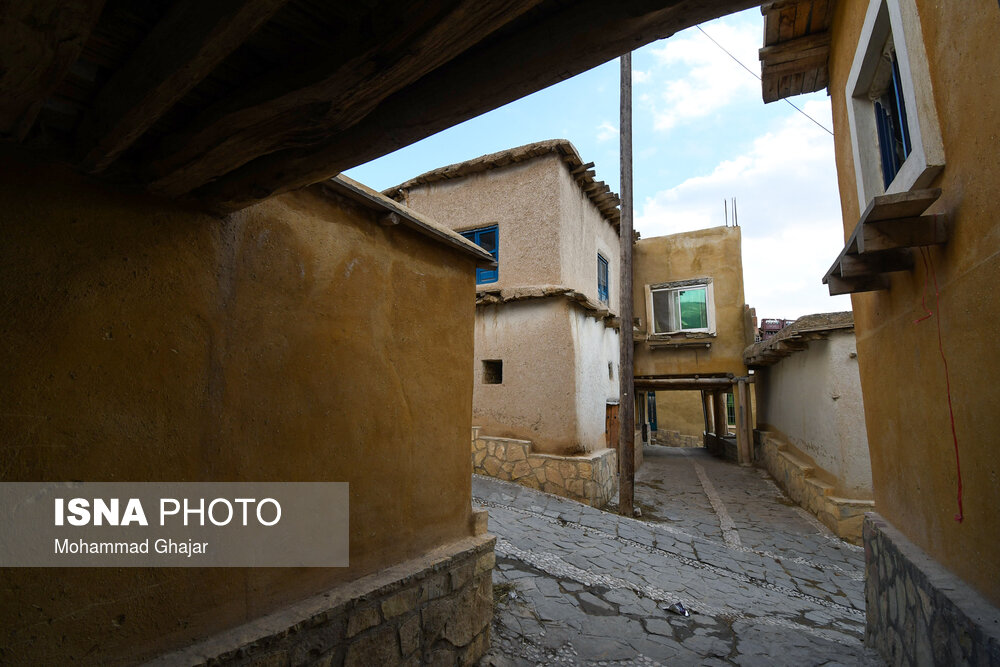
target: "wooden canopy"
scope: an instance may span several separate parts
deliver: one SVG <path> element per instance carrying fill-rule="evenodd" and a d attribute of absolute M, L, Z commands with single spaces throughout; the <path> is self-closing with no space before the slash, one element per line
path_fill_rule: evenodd
<path fill-rule="evenodd" d="M 0 19 L 0 137 L 45 158 L 64 161 L 105 181 L 174 198 L 193 200 L 214 211 L 232 211 L 273 195 L 319 181 L 569 77 L 650 42 L 706 20 L 759 4 L 751 0 L 444 0 L 363 0 L 351 2 L 308 0 L 37 0 L 7 4 Z"/>
<path fill-rule="evenodd" d="M 926 214 L 927 209 L 941 196 L 941 189 L 924 189 L 877 196 L 869 203 L 837 258 L 821 280 L 828 286 L 831 295 L 884 290 L 890 287 L 887 273 L 910 270 L 914 263 L 911 248 L 943 244 L 948 238 L 948 216 L 944 214 Z"/>
<path fill-rule="evenodd" d="M 828 58 L 830 47 L 830 35 L 829 30 L 837 0 L 776 0 L 762 4 L 761 11 L 765 19 L 764 32 L 764 45 L 758 53 L 761 62 L 762 96 L 765 103 L 771 102 L 791 96 L 821 90 L 828 86 Z"/>

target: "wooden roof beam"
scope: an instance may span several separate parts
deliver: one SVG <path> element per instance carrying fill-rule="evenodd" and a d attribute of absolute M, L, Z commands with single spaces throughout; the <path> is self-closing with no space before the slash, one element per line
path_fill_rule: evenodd
<path fill-rule="evenodd" d="M 771 46 L 762 47 L 758 53 L 759 59 L 763 64 L 772 65 L 798 61 L 812 57 L 822 56 L 824 63 L 829 52 L 831 40 L 829 32 L 825 31 L 796 38 Z"/>
<path fill-rule="evenodd" d="M 326 134 L 315 141 L 263 155 L 190 194 L 219 212 L 235 210 L 278 193 L 301 187 L 375 158 L 574 75 L 641 46 L 707 20 L 756 5 L 755 0 L 676 0 L 665 6 L 662 0 L 621 0 L 613 4 L 602 0 L 582 0 L 569 4 L 547 2 L 536 12 L 517 20 L 459 56 L 388 97 L 356 124 Z"/>
<path fill-rule="evenodd" d="M 45 99 L 57 88 L 82 50 L 104 6 L 104 0 L 39 0 L 34 2 L 5 3 L 3 20 L 0 24 L 0 136 L 20 141 L 25 138 L 33 125 Z"/>
<path fill-rule="evenodd" d="M 461 0 L 442 9 L 442 3 L 412 3 L 392 25 L 392 30 L 366 51 L 359 51 L 333 66 L 328 61 L 310 69 L 305 75 L 291 76 L 280 70 L 243 98 L 225 102 L 196 120 L 193 127 L 163 141 L 161 153 L 152 159 L 152 189 L 170 196 L 182 195 L 259 157 L 292 146 L 309 145 L 359 122 L 387 97 L 427 75 L 537 5 L 542 0 L 503 0 L 499 2 Z"/>
<path fill-rule="evenodd" d="M 906 249 L 901 249 L 890 251 L 860 255 L 844 255 L 841 259 L 839 265 L 840 277 L 849 278 L 874 275 L 884 273 L 909 270 L 914 266 L 914 259 L 912 253 Z"/>
<path fill-rule="evenodd" d="M 77 144 L 81 168 L 92 173 L 102 172 L 138 139 L 159 119 L 281 8 L 287 0 L 184 0 L 174 3 L 135 52 L 104 86 L 78 132 Z"/>
<path fill-rule="evenodd" d="M 827 280 L 830 296 L 870 291 L 889 290 L 889 280 L 887 276 L 881 275 L 859 277 L 855 278 L 844 278 L 830 275 Z"/>
<path fill-rule="evenodd" d="M 908 218 L 903 218 L 868 222 L 863 225 L 862 233 L 858 235 L 858 250 L 860 255 L 888 250 L 942 244 L 947 241 L 947 215 L 924 215 Z"/>

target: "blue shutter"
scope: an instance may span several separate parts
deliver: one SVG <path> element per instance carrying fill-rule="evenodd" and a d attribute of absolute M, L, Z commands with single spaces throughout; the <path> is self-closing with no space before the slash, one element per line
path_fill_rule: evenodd
<path fill-rule="evenodd" d="M 461 232 L 462 236 L 475 243 L 491 254 L 496 261 L 499 262 L 498 249 L 499 243 L 498 226 L 494 225 L 486 228 Z M 482 284 L 493 283 L 498 281 L 498 277 L 499 267 L 495 268 L 489 269 L 477 268 L 476 273 L 476 284 Z"/>
<path fill-rule="evenodd" d="M 598 253 L 597 261 L 598 275 L 598 296 L 600 301 L 604 303 L 609 303 L 609 288 L 608 261 Z"/>

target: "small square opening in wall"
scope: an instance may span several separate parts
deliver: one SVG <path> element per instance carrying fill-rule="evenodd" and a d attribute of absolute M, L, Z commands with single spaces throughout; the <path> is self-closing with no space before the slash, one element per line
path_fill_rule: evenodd
<path fill-rule="evenodd" d="M 503 374 L 503 364 L 502 360 L 483 360 L 483 384 L 502 384 Z"/>

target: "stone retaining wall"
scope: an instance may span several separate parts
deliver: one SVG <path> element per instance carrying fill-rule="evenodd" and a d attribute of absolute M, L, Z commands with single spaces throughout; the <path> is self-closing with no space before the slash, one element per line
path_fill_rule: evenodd
<path fill-rule="evenodd" d="M 614 499 L 617 491 L 617 458 L 614 450 L 608 448 L 577 456 L 564 456 L 533 453 L 531 441 L 479 435 L 478 428 L 473 428 L 472 459 L 474 473 L 514 482 L 549 493 L 569 498 L 599 508 L 604 506 Z"/>
<path fill-rule="evenodd" d="M 453 666 L 474 664 L 489 648 L 493 608 L 492 585 L 495 536 L 483 534 L 447 545 L 418 558 L 368 576 L 191 647 L 156 659 L 150 665 L 162 666 L 217 665 L 287 667 L 306 665 L 361 667 L 428 664 Z M 485 533 L 484 512 L 475 523 Z"/>
<path fill-rule="evenodd" d="M 865 513 L 874 510 L 874 501 L 863 499 L 846 498 L 835 495 L 835 486 L 816 477 L 816 467 L 798 457 L 787 442 L 767 430 L 757 430 L 755 434 L 755 461 L 766 469 L 793 501 L 812 513 L 838 536 L 854 544 L 862 544 L 862 524 Z"/>
<path fill-rule="evenodd" d="M 663 446 L 691 448 L 704 446 L 704 439 L 703 435 L 685 435 L 675 430 L 669 430 L 659 429 L 652 434 L 652 444 Z"/>
<path fill-rule="evenodd" d="M 869 513 L 864 522 L 864 539 L 866 566 L 866 644 L 879 652 L 889 665 L 965 665 L 1000 666 L 1000 611 L 915 545 L 878 514 Z"/>

